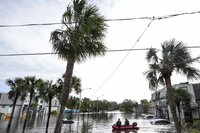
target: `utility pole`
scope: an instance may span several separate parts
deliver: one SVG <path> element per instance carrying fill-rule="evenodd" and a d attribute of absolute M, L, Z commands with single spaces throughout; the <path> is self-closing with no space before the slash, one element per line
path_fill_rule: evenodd
<path fill-rule="evenodd" d="M 93 96 L 97 98 L 97 112 L 99 112 L 99 100 L 98 102 L 99 97 L 105 96 L 103 95 L 98 96 L 92 95 Z"/>

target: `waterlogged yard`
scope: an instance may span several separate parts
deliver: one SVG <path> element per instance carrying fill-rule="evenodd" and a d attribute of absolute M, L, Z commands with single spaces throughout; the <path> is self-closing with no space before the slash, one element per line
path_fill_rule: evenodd
<path fill-rule="evenodd" d="M 74 124 L 63 124 L 62 133 L 111 133 L 116 131 L 112 131 L 112 125 L 116 122 L 119 117 L 123 123 L 126 117 L 130 122 L 130 123 L 135 122 L 137 122 L 138 126 L 140 129 L 137 131 L 121 131 L 120 133 L 126 132 L 127 133 L 131 132 L 142 133 L 175 133 L 175 129 L 173 125 L 151 125 L 149 121 L 149 120 L 140 119 L 136 119 L 134 118 L 134 114 L 129 114 L 117 112 L 108 112 L 110 113 L 98 114 L 73 114 L 72 120 L 73 119 L 74 120 Z M 46 118 L 44 117 L 39 116 L 31 119 L 29 119 L 26 130 L 26 133 L 41 133 L 45 132 Z M 21 133 L 22 129 L 23 123 L 20 123 L 20 121 L 17 122 L 15 118 L 11 131 L 11 133 Z M 50 121 L 49 133 L 53 133 L 56 121 L 56 117 L 52 117 Z M 1 119 L 0 125 L 0 129 L 1 133 L 6 133 L 6 127 L 8 122 L 6 121 L 2 121 Z M 119 132 L 120 131 L 116 132 L 119 133 Z"/>

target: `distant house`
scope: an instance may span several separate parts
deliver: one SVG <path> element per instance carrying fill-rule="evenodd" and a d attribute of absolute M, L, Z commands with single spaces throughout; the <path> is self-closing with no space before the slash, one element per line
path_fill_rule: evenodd
<path fill-rule="evenodd" d="M 12 109 L 13 101 L 9 99 L 8 98 L 8 94 L 6 93 L 1 92 L 0 95 L 0 113 L 3 113 L 5 115 L 10 116 Z M 35 108 L 36 107 L 31 107 L 29 112 L 32 113 L 29 115 L 33 116 L 31 115 L 36 115 L 37 112 L 39 116 L 40 115 L 44 115 L 48 113 L 48 103 L 46 103 L 44 99 L 40 98 L 39 98 L 37 103 L 37 107 Z M 29 97 L 25 97 L 27 98 L 22 102 L 22 101 L 18 99 L 16 105 L 14 113 L 14 117 L 25 116 L 23 115 L 27 113 L 26 112 L 29 102 Z M 54 110 L 58 111 L 58 110 L 60 106 L 59 102 L 57 98 L 53 98 L 55 99 L 52 99 L 51 109 L 52 111 Z M 20 114 L 21 113 L 23 114 Z"/>
<path fill-rule="evenodd" d="M 151 101 L 153 114 L 157 116 L 158 117 L 169 119 L 172 119 L 172 115 L 171 114 L 169 105 L 167 104 L 166 93 L 166 87 L 163 88 L 153 93 L 151 97 Z M 195 120 L 196 119 L 200 117 L 200 113 L 197 111 L 199 110 L 197 106 L 198 104 L 199 106 L 198 102 L 200 102 L 200 89 L 196 89 L 199 88 L 200 88 L 200 84 L 197 88 L 197 84 L 195 87 L 195 84 L 190 84 L 187 82 L 184 83 L 176 84 L 172 86 L 173 88 L 178 89 L 178 88 L 186 90 L 191 96 L 191 107 L 190 111 L 192 112 L 192 116 Z M 184 119 L 185 119 L 185 110 L 182 109 L 181 112 L 181 118 Z"/>
<path fill-rule="evenodd" d="M 11 114 L 13 102 L 12 100 L 8 99 L 8 94 L 6 93 L 1 92 L 0 95 L 0 113 L 4 113 L 4 114 L 9 116 Z M 15 108 L 15 111 L 13 115 L 15 117 L 16 117 L 20 116 L 20 112 L 22 108 L 23 104 L 22 101 L 18 100 L 17 101 Z"/>
<path fill-rule="evenodd" d="M 47 102 L 42 98 L 38 98 L 37 105 L 37 107 L 31 108 L 30 107 L 30 111 L 33 115 L 37 115 L 35 114 L 38 113 L 38 115 L 43 115 L 48 113 L 48 108 L 49 106 Z M 51 110 L 54 111 L 55 109 L 57 112 L 60 106 L 59 101 L 57 98 L 53 98 L 52 101 L 51 106 Z M 26 112 L 28 105 L 29 101 L 29 97 L 26 97 L 25 101 L 24 102 L 23 112 L 27 113 Z"/>

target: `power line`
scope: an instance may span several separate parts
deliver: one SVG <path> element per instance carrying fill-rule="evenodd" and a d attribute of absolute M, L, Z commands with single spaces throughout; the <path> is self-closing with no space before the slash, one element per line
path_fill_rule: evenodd
<path fill-rule="evenodd" d="M 9 56 L 7 57 L 12 56 L 28 56 L 32 55 L 30 56 L 34 55 L 38 56 L 39 55 L 47 55 L 58 54 L 56 53 L 52 53 L 48 52 L 46 53 L 22 53 L 16 54 L 18 53 L 4 54 L 0 54 L 0 58 L 2 56 Z M 106 50 L 106 52 L 116 52 L 131 51 L 138 51 L 139 50 L 139 51 L 143 50 L 147 50 L 150 48 L 142 48 L 144 49 L 122 49 L 110 50 Z"/>
<path fill-rule="evenodd" d="M 179 16 L 185 15 L 189 15 L 196 14 L 200 13 L 200 11 L 195 11 L 193 12 L 187 12 L 175 14 L 173 14 L 162 16 L 146 17 L 140 17 L 130 18 L 114 19 L 105 19 L 105 21 L 125 21 L 142 19 L 157 20 L 166 19 Z M 15 27 L 22 27 L 37 26 L 46 26 L 57 25 L 62 24 L 64 23 L 53 22 L 51 23 L 36 23 L 20 24 L 15 24 L 11 25 L 13 24 L 0 25 L 0 28 L 4 28 Z"/>
<path fill-rule="evenodd" d="M 111 73 L 108 77 L 102 84 L 94 93 L 95 93 L 101 89 L 108 81 L 117 70 L 124 61 L 128 56 L 130 53 L 130 51 L 127 52 L 127 53 L 117 66 Z M 144 34 L 150 26 L 152 24 L 153 20 L 151 20 L 147 26 L 138 38 L 131 48 L 131 49 L 134 48 Z"/>
<path fill-rule="evenodd" d="M 55 53 L 20 53 L 18 54 L 0 54 L 0 58 L 2 56 L 23 56 L 36 55 L 46 55 L 57 54 Z"/>
<path fill-rule="evenodd" d="M 17 53 L 19 54 L 15 53 L 5 54 L 0 54 L 0 57 L 7 57 L 12 56 L 10 57 L 15 56 L 33 56 L 31 55 L 35 56 L 42 55 L 47 55 L 58 54 L 56 53 L 46 52 L 48 53 Z M 106 52 L 119 52 L 134 51 L 145 51 L 150 49 L 148 48 L 144 48 L 136 49 L 130 48 L 132 49 L 115 49 L 111 50 L 113 49 L 109 50 L 106 50 Z M 188 48 L 200 48 L 200 46 L 187 46 L 189 47 L 185 47 Z"/>

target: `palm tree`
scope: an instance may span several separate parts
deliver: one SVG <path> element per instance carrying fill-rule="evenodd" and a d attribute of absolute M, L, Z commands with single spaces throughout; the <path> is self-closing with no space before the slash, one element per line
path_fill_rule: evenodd
<path fill-rule="evenodd" d="M 71 120 L 72 118 L 72 113 L 74 108 L 76 108 L 78 103 L 79 103 L 79 99 L 75 97 L 71 96 L 70 97 L 68 100 L 68 102 L 66 106 L 68 108 L 71 110 L 70 113 L 69 119 Z"/>
<path fill-rule="evenodd" d="M 12 123 L 13 116 L 15 109 L 16 104 L 18 99 L 21 98 L 19 99 L 23 101 L 25 99 L 26 95 L 24 85 L 24 80 L 21 78 L 18 77 L 14 79 L 13 80 L 9 79 L 6 80 L 6 84 L 11 87 L 9 88 L 11 89 L 8 93 L 8 98 L 13 100 L 13 105 L 11 106 L 13 106 L 11 114 L 11 117 L 7 127 L 7 130 L 9 130 Z"/>
<path fill-rule="evenodd" d="M 26 115 L 24 123 L 22 132 L 24 133 L 28 117 L 28 113 L 29 113 L 30 106 L 34 97 L 36 96 L 36 92 L 40 85 L 41 85 L 42 81 L 41 79 L 36 79 L 36 77 L 34 76 L 28 76 L 24 78 L 25 82 L 25 86 L 27 90 L 27 91 L 29 94 L 29 102 Z"/>
<path fill-rule="evenodd" d="M 159 84 L 164 85 L 166 85 L 168 96 L 169 94 L 169 103 L 172 115 L 174 120 L 177 133 L 181 133 L 181 126 L 176 114 L 176 108 L 175 99 L 173 94 L 173 90 L 171 82 L 171 77 L 173 72 L 182 73 L 180 74 L 186 75 L 188 79 L 198 79 L 200 75 L 199 71 L 195 68 L 191 66 L 194 62 L 198 60 L 198 58 L 192 58 L 190 53 L 184 43 L 180 41 L 174 40 L 176 39 L 172 39 L 168 41 L 164 41 L 161 45 L 162 49 L 161 50 L 161 57 L 159 57 L 157 53 L 159 51 L 154 48 L 150 48 L 147 53 L 146 56 L 146 60 L 148 61 L 149 65 L 149 69 L 145 74 L 148 81 L 149 79 L 149 88 L 152 90 L 158 89 L 157 88 Z"/>
<path fill-rule="evenodd" d="M 54 133 L 59 133 L 61 132 L 62 120 L 63 112 L 68 100 L 69 95 L 71 86 L 71 79 L 74 67 L 75 62 L 80 62 L 86 60 L 88 56 L 89 57 L 100 55 L 104 55 L 106 48 L 103 44 L 103 40 L 105 36 L 106 26 L 104 17 L 100 15 L 98 9 L 94 6 L 87 3 L 86 0 L 73 0 L 73 3 L 68 5 L 67 8 L 62 17 L 62 22 L 66 29 L 62 30 L 63 29 L 58 29 L 52 32 L 51 35 L 50 40 L 53 46 L 53 51 L 58 54 L 58 56 L 62 59 L 67 61 L 67 63 L 64 82 L 64 88 L 62 89 L 61 98 L 60 102 L 61 104 L 60 112 L 58 117 Z"/>
<path fill-rule="evenodd" d="M 81 93 L 82 89 L 81 88 L 81 79 L 80 78 L 76 76 L 72 76 L 71 81 L 71 87 L 69 91 L 70 94 L 73 90 L 76 94 L 77 94 Z M 65 75 L 64 73 L 62 76 L 63 77 L 58 79 L 56 84 L 58 88 L 56 88 L 60 90 L 58 91 L 61 92 L 64 87 L 64 83 Z M 60 92 L 58 95 L 58 99 L 60 99 L 61 95 L 60 97 Z"/>
<path fill-rule="evenodd" d="M 175 89 L 174 96 L 175 94 L 175 101 L 178 111 L 179 122 L 180 120 L 181 122 L 180 109 L 180 105 L 182 102 L 183 107 L 190 107 L 191 105 L 191 97 L 190 93 L 185 90 L 178 88 L 180 89 Z"/>
<path fill-rule="evenodd" d="M 47 103 L 48 101 L 48 114 L 46 126 L 46 133 L 48 133 L 49 121 L 50 120 L 51 108 L 52 99 L 57 96 L 58 96 L 58 95 L 61 91 L 57 85 L 52 83 L 54 82 L 52 81 L 42 81 L 41 86 L 39 88 L 39 97 L 43 98 Z"/>
<path fill-rule="evenodd" d="M 83 100 L 82 98 L 81 109 L 82 111 L 83 109 L 83 113 L 84 112 L 88 111 L 88 114 L 91 107 L 91 100 L 88 98 L 84 98 Z"/>

